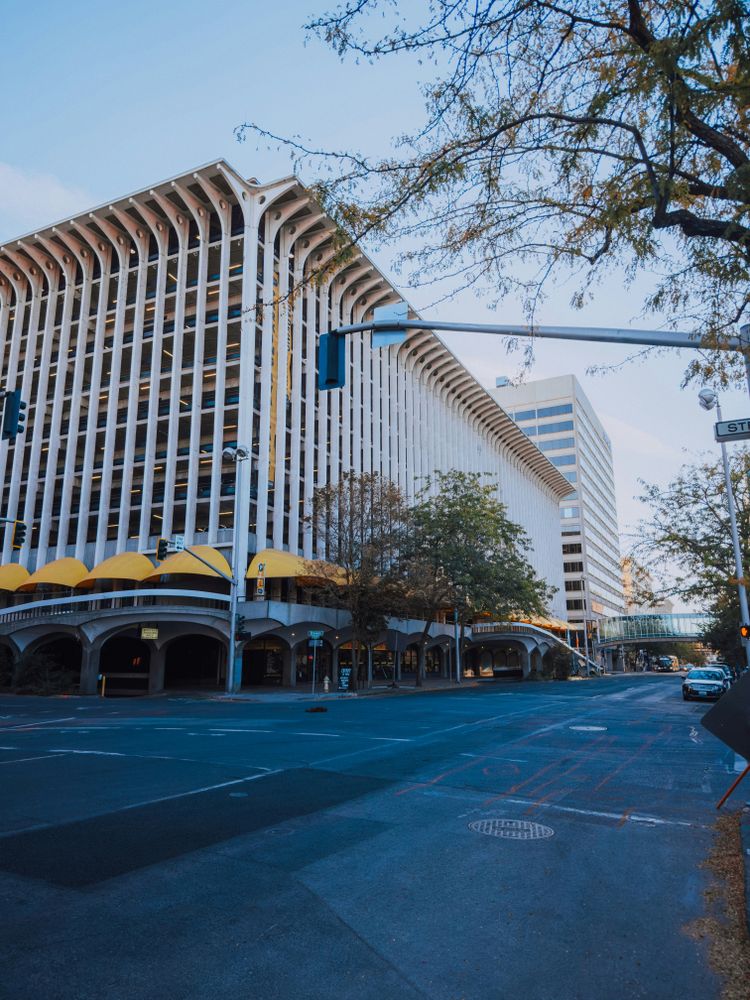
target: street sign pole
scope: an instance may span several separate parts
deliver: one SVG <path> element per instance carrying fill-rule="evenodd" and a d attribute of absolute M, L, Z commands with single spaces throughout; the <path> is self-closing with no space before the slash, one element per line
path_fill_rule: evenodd
<path fill-rule="evenodd" d="M 747 593 L 745 585 L 741 551 L 736 518 L 735 504 L 726 445 L 724 440 L 720 440 L 723 467 L 733 550 L 740 608 L 741 624 L 750 624 L 750 611 L 748 607 Z M 741 641 L 744 649 L 746 666 L 750 667 L 750 639 L 742 637 Z M 722 423 L 721 408 L 717 401 L 716 409 L 718 421 L 717 426 Z"/>

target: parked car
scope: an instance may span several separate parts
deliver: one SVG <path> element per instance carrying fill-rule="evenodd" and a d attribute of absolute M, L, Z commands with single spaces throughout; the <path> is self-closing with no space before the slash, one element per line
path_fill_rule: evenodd
<path fill-rule="evenodd" d="M 724 673 L 726 682 L 725 684 L 726 690 L 730 687 L 734 681 L 735 677 L 734 672 L 728 665 L 720 663 L 713 664 L 713 666 L 719 669 Z"/>
<path fill-rule="evenodd" d="M 719 667 L 713 666 L 711 667 L 697 667 L 689 671 L 682 684 L 683 700 L 718 700 L 726 690 L 728 686 L 724 672 Z"/>

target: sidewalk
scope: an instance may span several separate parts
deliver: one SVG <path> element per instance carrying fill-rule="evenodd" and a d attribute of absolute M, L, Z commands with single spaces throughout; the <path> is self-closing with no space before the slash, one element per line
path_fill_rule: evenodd
<path fill-rule="evenodd" d="M 310 684 L 298 685 L 293 689 L 287 688 L 270 689 L 266 687 L 247 689 L 232 695 L 216 692 L 196 697 L 203 697 L 219 701 L 267 702 L 275 703 L 313 701 L 323 704 L 328 701 L 373 696 L 392 696 L 422 694 L 443 691 L 461 691 L 487 686 L 514 686 L 545 683 L 566 683 L 552 680 L 537 680 L 533 681 L 514 679 L 503 680 L 496 678 L 464 678 L 459 685 L 454 680 L 440 677 L 427 677 L 421 687 L 416 687 L 412 678 L 401 681 L 396 688 L 385 682 L 378 683 L 369 688 L 363 688 L 355 692 L 342 692 L 332 689 L 326 694 L 318 685 L 313 696 Z M 571 678 L 567 683 L 577 683 L 603 679 L 592 677 L 590 678 Z"/>

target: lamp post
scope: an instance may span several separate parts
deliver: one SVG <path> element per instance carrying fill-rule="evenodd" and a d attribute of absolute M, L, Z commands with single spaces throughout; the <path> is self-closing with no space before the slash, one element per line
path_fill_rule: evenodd
<path fill-rule="evenodd" d="M 241 684 L 241 669 L 237 669 L 236 646 L 236 630 L 238 595 L 238 589 L 246 556 L 243 558 L 241 551 L 244 534 L 240 529 L 240 519 L 242 508 L 242 463 L 251 457 L 250 447 L 238 444 L 237 446 L 224 448 L 222 452 L 222 458 L 235 464 L 235 495 L 232 552 L 232 577 L 230 585 L 230 608 L 228 662 L 226 684 L 227 693 L 234 693 Z"/>
<path fill-rule="evenodd" d="M 736 518 L 735 505 L 730 475 L 726 444 L 720 443 L 727 498 L 731 534 L 734 553 L 735 566 L 741 617 L 741 625 L 750 624 L 750 612 L 748 608 L 747 592 L 744 582 L 744 576 L 741 551 Z M 718 395 L 713 389 L 705 388 L 699 392 L 699 402 L 702 408 L 708 411 L 716 409 L 717 419 L 720 423 L 722 416 Z M 750 643 L 747 638 L 741 639 L 745 654 L 746 665 L 750 668 Z"/>

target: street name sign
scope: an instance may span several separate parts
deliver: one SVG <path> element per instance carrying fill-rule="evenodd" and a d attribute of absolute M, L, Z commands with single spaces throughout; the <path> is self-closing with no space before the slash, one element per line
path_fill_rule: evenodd
<path fill-rule="evenodd" d="M 742 418 L 744 419 L 717 421 L 714 428 L 716 441 L 721 442 L 750 440 L 750 418 Z"/>
<path fill-rule="evenodd" d="M 323 638 L 324 632 L 323 630 L 308 630 L 308 636 L 310 640 L 319 640 Z"/>

